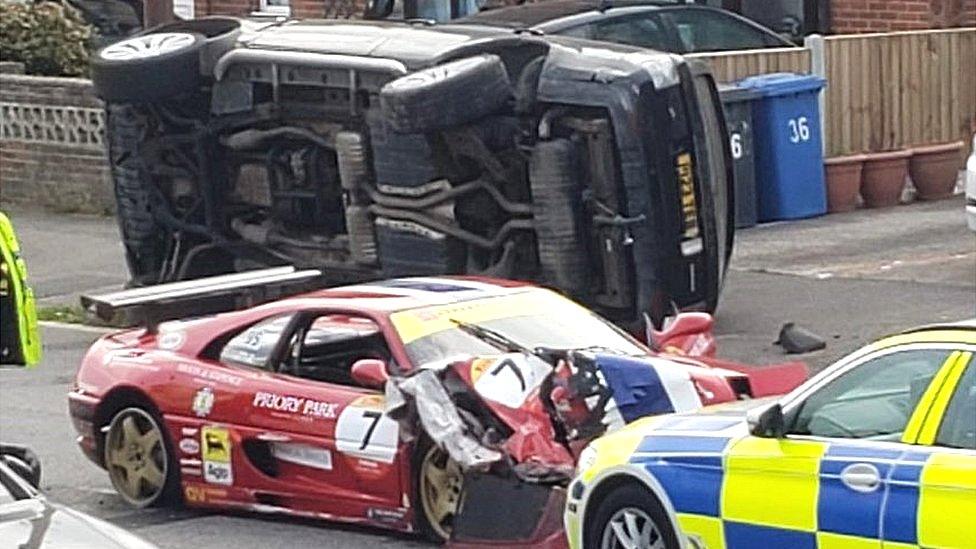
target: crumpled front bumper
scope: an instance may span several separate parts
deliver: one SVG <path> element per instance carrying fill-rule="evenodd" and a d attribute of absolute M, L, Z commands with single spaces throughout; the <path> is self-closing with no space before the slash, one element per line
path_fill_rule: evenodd
<path fill-rule="evenodd" d="M 465 478 L 465 500 L 462 508 L 456 517 L 451 541 L 446 546 L 455 549 L 476 549 L 481 548 L 508 549 L 527 548 L 540 549 L 569 549 L 563 527 L 563 515 L 566 499 L 566 490 L 562 487 L 527 483 L 518 479 L 476 474 Z"/>

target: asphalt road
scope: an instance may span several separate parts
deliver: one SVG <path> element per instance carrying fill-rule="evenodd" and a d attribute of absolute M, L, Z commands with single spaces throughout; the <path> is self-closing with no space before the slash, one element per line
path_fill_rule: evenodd
<path fill-rule="evenodd" d="M 828 338 L 828 349 L 800 357 L 817 370 L 873 338 L 915 325 L 976 316 L 976 236 L 965 229 L 961 198 L 946 201 L 832 216 L 792 223 L 774 224 L 741 231 L 718 317 L 719 355 L 755 364 L 790 359 L 773 343 L 783 322 L 793 321 Z M 29 444 L 39 453 L 44 466 L 42 487 L 51 498 L 128 528 L 163 547 L 233 546 L 237 548 L 426 547 L 420 541 L 375 530 L 273 516 L 202 513 L 167 509 L 131 510 L 115 495 L 105 473 L 85 459 L 74 445 L 74 435 L 68 420 L 65 396 L 82 353 L 99 332 L 84 328 L 67 328 L 48 324 L 43 328 L 45 360 L 34 370 L 0 369 L 0 440 Z M 114 221 L 103 218 L 59 215 L 15 208 L 9 211 L 18 231 L 35 286 L 43 305 L 74 302 L 80 292 L 116 288 L 125 281 L 125 267 Z"/>

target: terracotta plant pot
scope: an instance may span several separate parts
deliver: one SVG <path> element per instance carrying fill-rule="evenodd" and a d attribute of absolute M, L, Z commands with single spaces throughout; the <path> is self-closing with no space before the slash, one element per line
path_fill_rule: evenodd
<path fill-rule="evenodd" d="M 857 208 L 857 199 L 861 185 L 862 171 L 866 155 L 852 155 L 832 158 L 825 160 L 825 166 L 828 206 L 828 212 L 833 213 L 852 211 Z"/>
<path fill-rule="evenodd" d="M 903 150 L 868 154 L 864 164 L 862 176 L 861 194 L 867 207 L 872 208 L 887 207 L 897 205 L 900 199 L 908 172 L 909 159 L 911 155 L 911 150 Z"/>
<path fill-rule="evenodd" d="M 957 142 L 919 147 L 912 149 L 913 155 L 909 164 L 910 175 L 915 186 L 920 200 L 935 200 L 950 197 L 953 192 L 959 170 L 962 166 L 962 158 L 960 151 L 964 144 L 961 140 Z"/>

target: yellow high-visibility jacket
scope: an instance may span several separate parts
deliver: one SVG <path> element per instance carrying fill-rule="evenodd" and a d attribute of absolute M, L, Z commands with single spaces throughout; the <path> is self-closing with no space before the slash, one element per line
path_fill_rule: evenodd
<path fill-rule="evenodd" d="M 33 290 L 28 286 L 26 264 L 20 256 L 20 248 L 10 219 L 0 211 L 0 331 L 0 363 L 4 364 L 35 365 L 41 359 L 41 348 Z"/>

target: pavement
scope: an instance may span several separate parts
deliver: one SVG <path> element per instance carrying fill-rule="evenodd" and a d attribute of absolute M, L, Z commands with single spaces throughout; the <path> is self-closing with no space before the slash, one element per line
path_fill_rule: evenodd
<path fill-rule="evenodd" d="M 827 338 L 827 349 L 798 357 L 817 370 L 876 337 L 925 323 L 976 317 L 976 234 L 966 231 L 961 196 L 949 200 L 829 216 L 796 222 L 771 224 L 740 231 L 717 319 L 719 356 L 746 362 L 765 363 L 794 359 L 772 344 L 784 322 L 793 321 Z M 129 529 L 164 548 L 215 544 L 240 548 L 428 547 L 418 540 L 377 530 L 274 516 L 159 509 L 132 510 L 113 492 L 105 472 L 89 462 L 75 446 L 65 397 L 85 348 L 102 332 L 98 329 L 46 323 L 43 328 L 44 362 L 33 370 L 0 369 L 0 440 L 31 445 L 38 453 L 44 465 L 42 487 L 49 497 Z M 126 280 L 125 265 L 114 219 L 48 213 L 19 207 L 8 211 L 17 229 L 35 288 L 42 305 L 76 303 L 80 293 L 119 288 Z"/>

